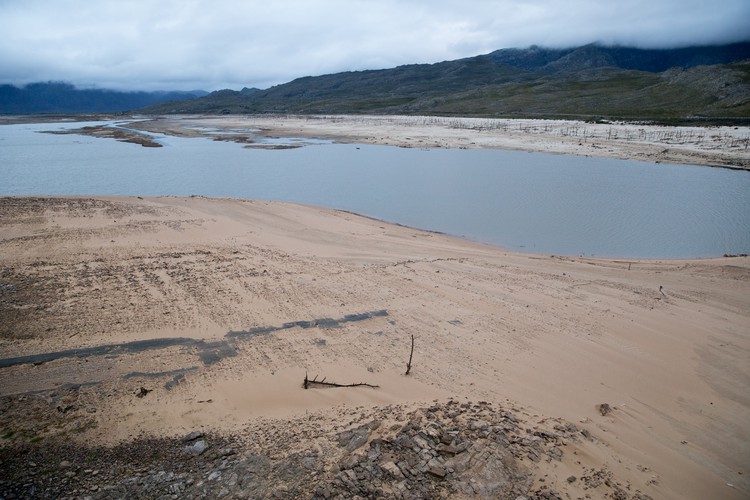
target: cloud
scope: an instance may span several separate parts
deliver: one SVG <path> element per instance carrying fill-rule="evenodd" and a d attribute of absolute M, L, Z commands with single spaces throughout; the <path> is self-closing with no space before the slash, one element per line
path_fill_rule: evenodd
<path fill-rule="evenodd" d="M 33 81 L 60 80 L 120 89 L 204 89 L 262 87 L 285 82 L 297 77 L 349 70 L 376 69 L 411 63 L 428 63 L 476 55 L 501 48 L 537 45 L 560 47 L 578 45 L 596 41 L 650 47 L 664 47 L 731 42 L 746 39 L 750 18 L 750 4 L 745 0 L 631 0 L 616 2 L 581 0 L 497 0 L 433 0 L 323 0 L 231 1 L 211 0 L 111 1 L 69 0 L 0 0 L 0 81 L 20 84 Z"/>

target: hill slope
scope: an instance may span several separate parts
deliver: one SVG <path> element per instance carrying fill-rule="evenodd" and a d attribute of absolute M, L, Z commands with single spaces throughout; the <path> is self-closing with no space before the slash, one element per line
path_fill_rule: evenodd
<path fill-rule="evenodd" d="M 153 106 L 146 111 L 154 113 L 360 113 L 491 115 L 601 116 L 635 118 L 682 118 L 690 116 L 709 116 L 733 118 L 750 116 L 750 42 L 722 46 L 656 50 L 590 45 L 568 49 L 503 49 L 485 55 L 433 64 L 404 65 L 392 69 L 349 72 L 302 78 L 264 90 L 220 91 L 201 98 Z"/>
<path fill-rule="evenodd" d="M 127 111 L 177 99 L 189 99 L 204 95 L 207 92 L 124 92 L 101 89 L 77 89 L 72 84 L 57 82 L 42 82 L 29 84 L 21 88 L 11 85 L 0 85 L 0 114 L 76 113 L 99 112 L 116 112 Z"/>

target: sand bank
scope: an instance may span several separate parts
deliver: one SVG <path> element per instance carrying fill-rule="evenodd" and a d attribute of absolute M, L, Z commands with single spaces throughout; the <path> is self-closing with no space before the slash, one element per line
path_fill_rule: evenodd
<path fill-rule="evenodd" d="M 3 429 L 46 438 L 62 431 L 88 442 L 115 443 L 146 436 L 179 435 L 196 429 L 249 436 L 309 426 L 306 436 L 291 439 L 299 449 L 320 448 L 328 434 L 376 414 L 383 421 L 435 403 L 481 401 L 512 408 L 529 434 L 566 421 L 592 438 L 559 438 L 562 460 L 518 459 L 534 470 L 535 489 L 544 486 L 571 497 L 612 495 L 614 490 L 566 477 L 591 477 L 590 470 L 606 470 L 629 496 L 637 491 L 655 498 L 744 498 L 750 491 L 747 429 L 750 424 L 750 262 L 747 257 L 672 261 L 613 260 L 516 254 L 498 248 L 390 224 L 339 211 L 281 203 L 199 198 L 133 198 L 0 199 L 0 358 L 7 359 L 88 348 L 93 350 L 34 362 L 6 363 L 0 370 L 1 395 L 27 394 L 30 399 L 4 398 Z M 305 373 L 343 384 L 363 382 L 379 388 L 301 389 Z M 81 384 L 70 403 L 60 402 L 66 384 Z M 403 376 L 413 334 L 415 341 L 412 374 Z M 53 405 L 28 410 L 33 393 Z M 50 428 L 47 410 L 64 423 Z"/>

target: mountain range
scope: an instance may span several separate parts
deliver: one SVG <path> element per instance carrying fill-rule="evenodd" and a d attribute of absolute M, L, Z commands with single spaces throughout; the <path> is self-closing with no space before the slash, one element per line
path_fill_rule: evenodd
<path fill-rule="evenodd" d="M 738 121 L 750 120 L 750 41 L 728 45 L 691 47 L 675 49 L 644 49 L 593 44 L 573 48 L 557 49 L 534 46 L 524 49 L 501 49 L 488 54 L 431 64 L 411 64 L 389 69 L 344 72 L 319 76 L 308 76 L 265 89 L 220 90 L 210 93 L 127 93 L 99 90 L 80 90 L 62 83 L 31 84 L 21 89 L 7 85 L 0 86 L 0 113 L 38 113 L 105 112 L 135 110 L 157 114 L 187 113 L 230 114 L 278 113 L 343 114 L 402 114 L 484 116 L 523 116 L 668 120 L 705 119 L 711 118 Z"/>
<path fill-rule="evenodd" d="M 750 42 L 727 45 L 656 50 L 624 47 L 611 47 L 593 44 L 568 49 L 553 49 L 534 46 L 526 49 L 502 49 L 483 55 L 439 63 L 405 65 L 390 69 L 346 72 L 298 79 L 266 89 L 221 90 L 196 99 L 162 104 L 147 109 L 152 113 L 358 113 L 493 116 L 595 117 L 662 120 L 708 117 L 739 119 L 750 117 Z"/>
<path fill-rule="evenodd" d="M 206 91 L 195 91 L 187 92 L 175 91 L 145 92 L 141 91 L 127 92 L 103 89 L 78 89 L 68 82 L 39 82 L 20 87 L 7 84 L 0 86 L 0 114 L 83 113 L 91 113 L 124 112 L 169 101 L 190 99 L 206 95 Z"/>

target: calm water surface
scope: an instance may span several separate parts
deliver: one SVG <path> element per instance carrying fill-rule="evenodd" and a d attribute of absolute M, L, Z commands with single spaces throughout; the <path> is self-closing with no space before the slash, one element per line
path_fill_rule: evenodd
<path fill-rule="evenodd" d="M 750 172 L 714 168 L 492 150 L 410 149 L 382 146 L 319 144 L 291 150 L 247 150 L 236 144 L 200 139 L 157 136 L 164 147 L 152 148 L 84 136 L 43 134 L 36 131 L 81 127 L 77 124 L 32 124 L 0 126 L 0 195 L 56 195 L 60 194 L 213 196 L 281 200 L 343 209 L 402 224 L 448 233 L 517 250 L 560 255 L 591 255 L 613 257 L 668 258 L 705 257 L 750 252 Z"/>

